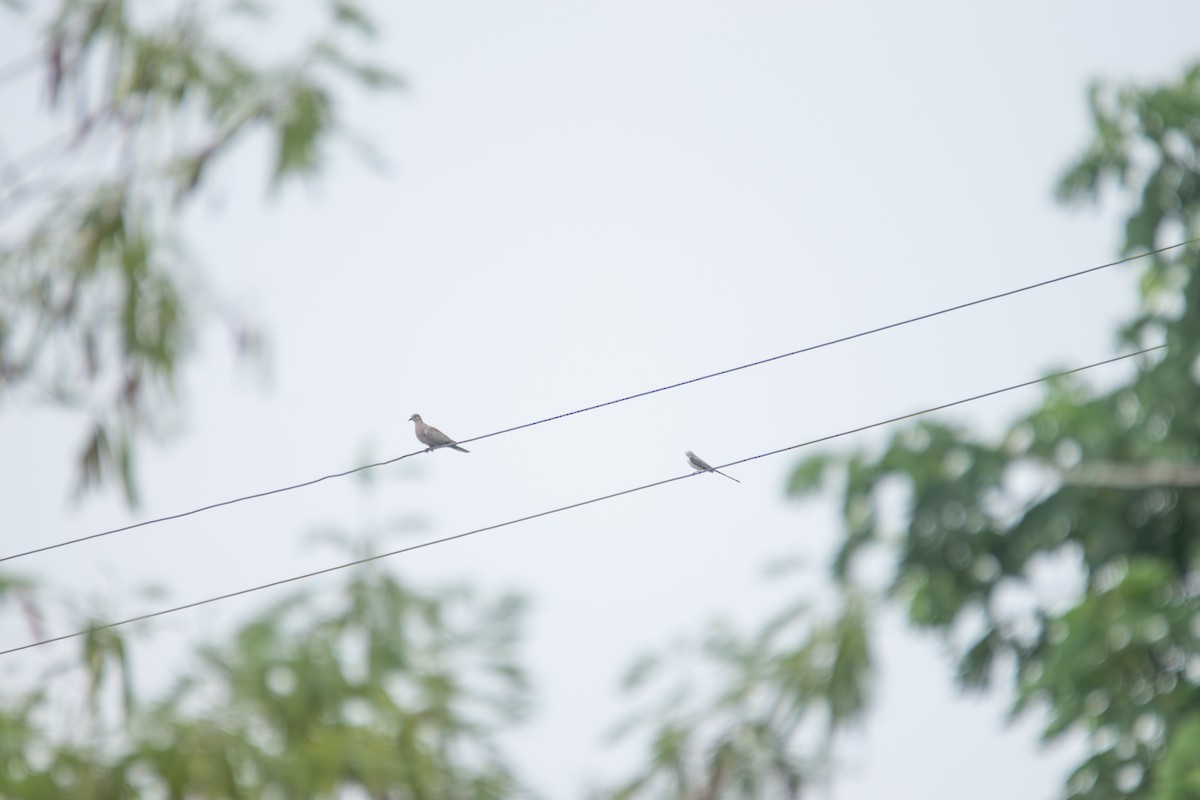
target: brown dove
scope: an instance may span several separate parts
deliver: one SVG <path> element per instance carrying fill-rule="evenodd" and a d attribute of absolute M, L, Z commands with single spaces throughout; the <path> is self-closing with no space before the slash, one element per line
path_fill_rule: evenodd
<path fill-rule="evenodd" d="M 426 452 L 436 449 L 446 447 L 465 453 L 470 452 L 459 445 L 451 438 L 438 429 L 423 422 L 420 414 L 413 414 L 410 419 L 415 425 L 415 436 L 423 444 L 427 445 Z"/>

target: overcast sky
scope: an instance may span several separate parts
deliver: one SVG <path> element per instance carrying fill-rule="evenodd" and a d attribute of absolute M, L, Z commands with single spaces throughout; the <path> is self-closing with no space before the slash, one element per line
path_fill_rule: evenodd
<path fill-rule="evenodd" d="M 411 413 L 463 439 L 798 348 L 1113 259 L 1119 243 L 1119 206 L 1073 213 L 1052 202 L 1054 179 L 1087 139 L 1086 85 L 1094 78 L 1173 80 L 1195 55 L 1200 6 L 1193 2 L 836 3 L 832 2 L 474 2 L 373 4 L 385 32 L 376 52 L 405 75 L 409 88 L 392 100 L 349 100 L 344 113 L 394 164 L 381 176 L 342 150 L 314 186 L 264 204 L 269 148 L 255 142 L 211 176 L 210 197 L 187 221 L 195 256 L 212 291 L 259 320 L 271 340 L 270 379 L 262 384 L 238 366 L 218 331 L 202 337 L 184 381 L 185 410 L 169 443 L 142 450 L 143 507 L 132 514 L 113 496 L 68 503 L 82 421 L 54 410 L 5 403 L 0 414 L 1 549 L 7 553 L 310 478 L 416 449 Z M 1123 268 L 472 445 L 470 455 L 444 451 L 379 470 L 371 494 L 347 479 L 47 553 L 20 562 L 78 609 L 128 616 L 162 606 L 133 592 L 144 583 L 163 584 L 176 604 L 334 564 L 345 556 L 309 542 L 308 532 L 333 525 L 351 532 L 398 517 L 420 517 L 421 528 L 380 548 L 444 536 L 684 473 L 684 449 L 720 464 L 1113 355 L 1115 323 L 1132 310 L 1135 270 Z M 710 475 L 398 557 L 386 567 L 424 587 L 451 582 L 527 594 L 532 604 L 523 651 L 539 700 L 534 720 L 504 738 L 526 778 L 548 797 L 570 797 L 626 774 L 629 753 L 608 748 L 603 735 L 618 720 L 616 679 L 634 656 L 723 616 L 750 627 L 794 595 L 823 596 L 819 576 L 839 532 L 831 497 L 799 505 L 783 499 L 793 454 L 731 468 L 741 485 Z M 1057 795 L 1076 745 L 1040 751 L 1035 717 L 1006 728 L 1005 699 L 960 699 L 940 645 L 887 618 L 879 630 L 877 706 L 844 757 L 829 797 L 1048 798 Z M 160 620 L 143 644 L 137 669 L 148 687 L 164 681 L 187 643 L 213 638 L 281 594 L 266 592 Z M 0 135 L 9 153 L 35 143 L 53 125 L 32 115 L 39 90 L 29 81 L 0 85 Z M 953 410 L 942 417 L 994 431 L 1039 396 L 1033 389 Z M 766 563 L 799 554 L 809 569 L 782 582 L 762 579 Z M 29 25 L 0 25 L 0 53 L 28 50 Z M 35 650 L 6 658 L 0 676 L 52 657 Z M 0 648 L 25 642 L 27 630 L 0 620 Z M 332 591 L 342 575 L 307 581 L 304 592 Z M 1105 382 L 1124 374 L 1118 365 L 1093 378 Z"/>

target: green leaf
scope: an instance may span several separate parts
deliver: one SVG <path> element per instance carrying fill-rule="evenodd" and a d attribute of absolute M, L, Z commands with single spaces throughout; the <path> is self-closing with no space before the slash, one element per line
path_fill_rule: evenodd
<path fill-rule="evenodd" d="M 817 455 L 801 461 L 793 470 L 788 482 L 786 491 L 789 496 L 795 497 L 804 495 L 815 491 L 821 488 L 824 478 L 833 462 L 832 457 L 827 455 Z"/>
<path fill-rule="evenodd" d="M 289 177 L 309 175 L 315 172 L 320 158 L 319 146 L 330 125 L 332 112 L 329 98 L 325 91 L 312 85 L 298 83 L 291 87 L 276 116 L 277 134 L 277 154 L 273 180 L 276 185 Z"/>
<path fill-rule="evenodd" d="M 1200 751 L 1200 714 L 1190 713 L 1185 720 L 1176 726 L 1167 742 L 1166 752 L 1153 770 L 1151 783 L 1156 787 L 1155 800 L 1189 800 L 1200 796 L 1200 761 L 1195 757 Z"/>
<path fill-rule="evenodd" d="M 352 29 L 368 38 L 374 38 L 378 33 L 378 29 L 368 14 L 364 12 L 358 4 L 347 0 L 333 0 L 330 4 L 334 19 L 339 25 Z"/>

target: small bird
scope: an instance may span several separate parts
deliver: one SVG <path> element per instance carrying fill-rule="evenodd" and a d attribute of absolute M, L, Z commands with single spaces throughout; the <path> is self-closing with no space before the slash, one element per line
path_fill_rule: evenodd
<path fill-rule="evenodd" d="M 423 422 L 420 414 L 413 414 L 410 419 L 415 425 L 415 436 L 423 444 L 428 445 L 425 452 L 444 447 L 449 447 L 455 450 L 466 453 L 471 452 L 458 445 L 455 441 L 438 429 Z"/>
<path fill-rule="evenodd" d="M 693 467 L 698 472 L 702 471 L 719 474 L 736 482 L 741 482 L 740 480 L 726 474 L 717 470 L 691 451 L 687 450 L 685 453 L 687 457 L 689 465 Z"/>

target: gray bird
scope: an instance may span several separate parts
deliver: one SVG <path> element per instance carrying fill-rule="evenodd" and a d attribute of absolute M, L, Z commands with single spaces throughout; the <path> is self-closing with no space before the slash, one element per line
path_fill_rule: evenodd
<path fill-rule="evenodd" d="M 467 454 L 469 451 L 458 445 L 455 441 L 438 429 L 423 422 L 420 414 L 413 414 L 410 419 L 415 425 L 415 436 L 423 444 L 428 445 L 426 452 L 443 447 L 447 447 Z"/>
<path fill-rule="evenodd" d="M 726 474 L 717 470 L 691 451 L 687 450 L 685 453 L 687 457 L 689 465 L 694 468 L 697 472 L 703 471 L 718 474 L 740 483 L 740 480 Z"/>

